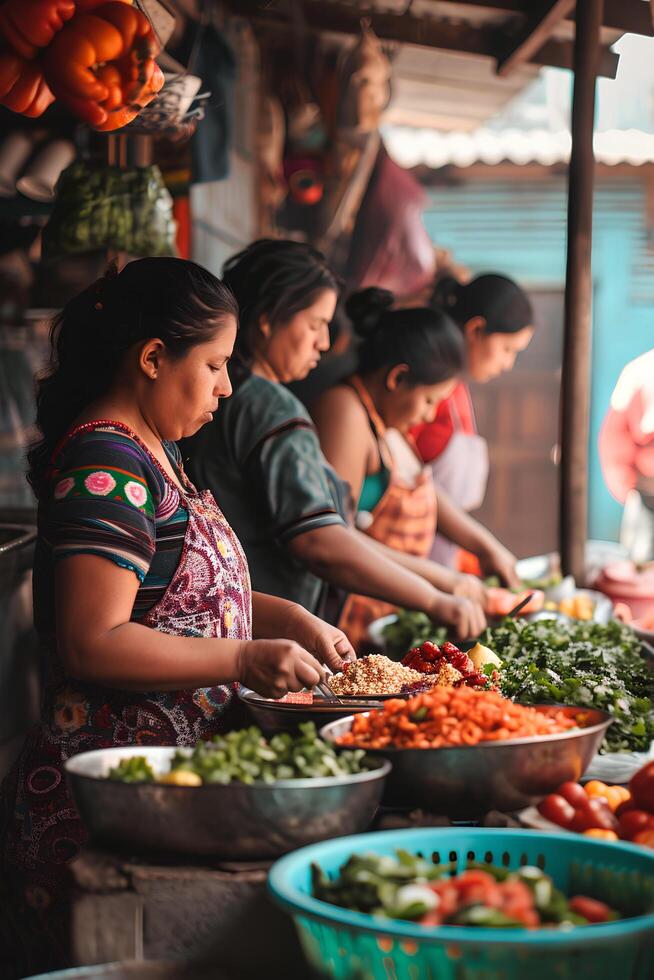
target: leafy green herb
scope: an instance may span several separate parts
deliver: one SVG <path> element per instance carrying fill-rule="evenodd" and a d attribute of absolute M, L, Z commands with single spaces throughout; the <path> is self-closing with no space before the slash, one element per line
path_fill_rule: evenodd
<path fill-rule="evenodd" d="M 604 710 L 612 714 L 615 719 L 602 745 L 602 752 L 647 751 L 654 736 L 654 706 L 650 697 L 654 687 L 652 673 L 640 654 L 640 642 L 631 629 L 616 622 L 605 625 L 585 622 L 565 624 L 550 619 L 530 623 L 523 620 L 511 619 L 487 630 L 479 642 L 491 648 L 503 662 L 500 685 L 503 694 L 522 703 L 563 703 Z"/>

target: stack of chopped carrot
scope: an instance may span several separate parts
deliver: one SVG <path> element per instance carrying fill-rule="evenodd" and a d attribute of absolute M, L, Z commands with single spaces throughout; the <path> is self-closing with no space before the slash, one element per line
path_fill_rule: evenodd
<path fill-rule="evenodd" d="M 483 742 L 555 734 L 576 727 L 577 722 L 558 709 L 541 710 L 516 704 L 493 691 L 482 691 L 463 686 L 458 688 L 437 687 L 408 700 L 394 699 L 386 702 L 383 709 L 354 717 L 351 731 L 339 738 L 339 745 L 354 745 L 366 748 L 438 748 L 452 746 L 469 746 Z"/>

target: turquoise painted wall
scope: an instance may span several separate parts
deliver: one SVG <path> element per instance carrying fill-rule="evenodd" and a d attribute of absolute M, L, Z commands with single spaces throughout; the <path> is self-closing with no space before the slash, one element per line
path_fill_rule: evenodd
<path fill-rule="evenodd" d="M 589 537 L 617 541 L 621 509 L 607 491 L 602 478 L 597 451 L 598 434 L 614 386 L 625 363 L 654 346 L 654 247 L 647 228 L 645 190 L 636 168 L 633 177 L 617 178 L 596 184 L 594 219 L 593 256 L 594 289 L 589 494 Z M 529 286 L 560 286 L 565 280 L 566 243 L 565 238 L 567 198 L 565 178 L 553 177 L 535 183 L 481 182 L 431 189 L 424 222 L 434 242 L 450 250 L 457 261 L 477 272 L 498 270 Z"/>

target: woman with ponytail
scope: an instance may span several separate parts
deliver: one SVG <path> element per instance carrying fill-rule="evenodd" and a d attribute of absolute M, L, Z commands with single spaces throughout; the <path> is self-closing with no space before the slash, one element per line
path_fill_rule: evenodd
<path fill-rule="evenodd" d="M 446 312 L 458 326 L 465 344 L 466 380 L 461 380 L 449 397 L 441 402 L 433 419 L 422 423 L 412 430 L 421 458 L 431 466 L 438 492 L 439 508 L 439 530 L 432 553 L 433 559 L 448 564 L 457 564 L 460 547 L 476 556 L 482 571 L 487 574 L 497 574 L 508 586 L 520 585 L 515 570 L 515 557 L 477 521 L 465 512 L 479 507 L 484 499 L 488 470 L 488 457 L 485 441 L 478 435 L 473 407 L 467 380 L 485 383 L 512 369 L 518 355 L 530 344 L 534 330 L 534 317 L 530 300 L 522 288 L 509 278 L 496 274 L 483 274 L 464 285 L 451 277 L 440 278 L 435 287 L 430 305 Z"/>
<path fill-rule="evenodd" d="M 284 385 L 305 378 L 329 347 L 329 324 L 335 312 L 339 288 L 322 255 L 307 245 L 291 241 L 258 240 L 228 261 L 222 273 L 240 305 L 241 317 L 234 369 L 235 392 L 215 419 L 181 448 L 196 485 L 211 488 L 242 541 L 250 563 L 255 588 L 288 598 L 314 611 L 323 609 L 328 585 L 423 611 L 437 622 L 449 624 L 460 638 L 475 635 L 485 626 L 481 606 L 465 595 L 451 595 L 432 580 L 403 566 L 400 553 L 381 553 L 368 537 L 348 524 L 350 515 L 343 484 L 324 458 L 315 428 L 304 407 Z M 450 331 L 462 365 L 461 340 L 453 325 Z"/>
<path fill-rule="evenodd" d="M 432 419 L 439 403 L 451 395 L 464 369 L 464 345 L 460 331 L 448 315 L 430 308 L 394 309 L 394 294 L 375 287 L 352 294 L 345 307 L 360 341 L 358 374 L 324 394 L 315 406 L 314 417 L 325 456 L 350 487 L 357 509 L 357 524 L 381 554 L 393 555 L 396 561 L 449 594 L 465 597 L 476 605 L 479 621 L 472 624 L 474 636 L 482 628 L 485 591 L 479 580 L 445 568 L 429 560 L 437 523 L 437 497 L 430 471 L 422 465 L 410 432 L 413 426 Z M 339 623 L 356 648 L 365 639 L 370 622 L 394 611 L 393 607 L 362 595 L 349 595 Z"/>
<path fill-rule="evenodd" d="M 290 602 L 251 592 L 247 562 L 238 539 L 209 493 L 198 493 L 184 473 L 175 441 L 204 427 L 232 391 L 227 368 L 236 337 L 238 309 L 233 294 L 222 282 L 194 263 L 174 258 L 145 258 L 111 272 L 67 305 L 52 327 L 52 370 L 39 382 L 37 423 L 42 437 L 29 453 L 29 479 L 38 499 L 38 536 L 34 568 L 35 620 L 47 665 L 41 722 L 33 729 L 0 792 L 0 975 L 6 980 L 66 964 L 68 866 L 86 837 L 67 787 L 62 764 L 78 752 L 116 745 L 190 745 L 229 726 L 235 682 L 240 681 L 265 695 L 277 696 L 315 684 L 322 678 L 321 661 L 338 670 L 353 653 L 343 633 Z"/>

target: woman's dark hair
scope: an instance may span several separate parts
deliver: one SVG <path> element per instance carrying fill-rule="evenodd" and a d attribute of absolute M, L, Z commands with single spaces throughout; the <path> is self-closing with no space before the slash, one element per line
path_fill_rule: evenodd
<path fill-rule="evenodd" d="M 498 333 L 509 334 L 518 332 L 534 322 L 532 305 L 526 293 L 519 285 L 509 278 L 498 274 L 482 274 L 466 284 L 462 284 L 452 277 L 444 277 L 436 282 L 430 302 L 432 306 L 445 310 L 461 328 L 473 317 L 482 317 L 486 320 L 485 330 L 487 334 Z"/>
<path fill-rule="evenodd" d="M 209 271 L 190 261 L 176 258 L 152 257 L 131 261 L 119 274 L 114 264 L 99 280 L 68 302 L 53 322 L 50 333 L 51 365 L 47 373 L 37 381 L 36 423 L 42 437 L 28 451 L 28 479 L 37 496 L 56 447 L 74 421 L 87 405 L 110 389 L 121 369 L 126 354 L 134 344 L 153 338 L 161 339 L 172 356 L 181 357 L 192 347 L 211 339 L 226 317 L 238 317 L 238 306 L 229 288 Z"/>
<path fill-rule="evenodd" d="M 223 278 L 238 300 L 240 314 L 240 327 L 235 350 L 242 369 L 247 372 L 254 358 L 256 335 L 263 317 L 267 318 L 272 329 L 289 321 L 295 314 L 309 307 L 324 290 L 339 291 L 339 283 L 322 254 L 307 244 L 286 240 L 260 239 L 229 259 L 222 268 Z"/>
<path fill-rule="evenodd" d="M 461 332 L 453 321 L 444 312 L 429 308 L 409 308 L 393 310 L 394 297 L 391 292 L 377 288 L 368 288 L 350 295 L 346 304 L 346 310 L 352 321 L 355 332 L 363 339 L 358 351 L 359 369 L 363 375 L 385 368 L 390 369 L 399 364 L 406 364 L 409 369 L 407 380 L 410 385 L 434 385 L 451 379 L 463 371 L 465 359 L 464 341 Z"/>

